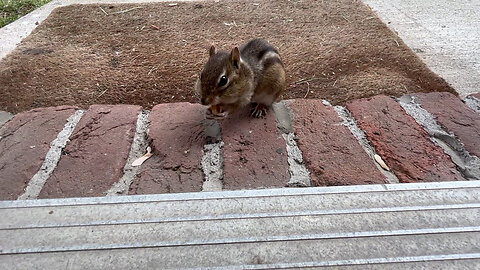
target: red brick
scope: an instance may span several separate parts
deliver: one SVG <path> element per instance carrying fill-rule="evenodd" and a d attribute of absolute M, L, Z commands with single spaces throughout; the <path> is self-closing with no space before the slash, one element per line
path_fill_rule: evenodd
<path fill-rule="evenodd" d="M 205 111 L 204 107 L 198 104 L 185 103 L 160 104 L 153 108 L 149 116 L 150 123 L 148 136 L 154 151 L 154 156 L 145 162 L 142 166 L 141 171 L 134 180 L 130 188 L 129 194 L 169 193 L 201 191 L 203 182 L 203 174 L 201 166 L 201 159 L 203 155 L 203 146 L 205 141 L 204 128 Z"/>
<path fill-rule="evenodd" d="M 450 93 L 419 93 L 414 95 L 419 101 L 422 107 L 430 113 L 436 118 L 437 123 L 441 125 L 446 131 L 454 133 L 457 138 L 464 144 L 465 149 L 476 156 L 480 157 L 480 115 L 478 114 L 467 106 L 457 97 Z"/>
<path fill-rule="evenodd" d="M 322 104 L 321 100 L 299 100 L 291 101 L 287 104 L 293 116 L 293 123 L 298 145 L 303 154 L 304 161 L 311 174 L 312 182 L 318 186 L 346 185 L 359 184 L 385 183 L 386 179 L 377 168 L 347 127 L 341 124 L 342 120 L 331 106 L 326 106 Z"/>
<path fill-rule="evenodd" d="M 254 118 L 250 116 L 250 108 L 245 108 L 244 110 L 221 121 L 222 137 L 224 144 L 223 150 L 224 162 L 224 189 L 247 189 L 265 187 L 281 187 L 285 186 L 289 179 L 286 146 L 285 140 L 281 136 L 276 126 L 274 114 L 271 109 L 265 118 Z"/>
<path fill-rule="evenodd" d="M 47 153 L 50 147 L 50 142 L 55 139 L 64 126 L 67 118 L 75 112 L 75 108 L 68 106 L 55 107 L 36 109 L 23 113 L 18 114 L 0 129 L 0 199 L 5 200 L 11 200 L 15 199 L 22 194 L 29 181 L 40 168 Z"/>
<path fill-rule="evenodd" d="M 348 103 L 347 108 L 351 112 L 360 128 L 364 130 L 369 140 L 375 148 L 378 153 L 397 176 L 401 182 L 420 182 L 435 181 L 464 180 L 448 156 L 437 146 L 430 140 L 427 132 L 420 127 L 411 116 L 407 115 L 400 105 L 391 98 L 384 96 L 376 96 L 372 98 L 356 100 Z"/>
<path fill-rule="evenodd" d="M 123 168 L 129 153 L 136 127 L 137 116 L 141 109 L 141 106 L 125 105 L 92 105 L 77 125 L 66 146 L 57 167 L 46 182 L 38 197 L 43 198 L 101 196 L 116 182 L 123 176 Z"/>

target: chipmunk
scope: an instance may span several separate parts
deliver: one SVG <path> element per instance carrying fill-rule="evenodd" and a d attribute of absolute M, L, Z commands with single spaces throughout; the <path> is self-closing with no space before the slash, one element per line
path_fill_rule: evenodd
<path fill-rule="evenodd" d="M 254 105 L 251 115 L 258 118 L 266 115 L 268 107 L 274 102 L 279 101 L 281 96 L 285 89 L 285 71 L 279 54 L 277 50 L 265 40 L 261 39 L 253 39 L 244 44 L 239 47 L 234 47 L 230 53 L 223 51 L 217 52 L 213 44 L 210 48 L 209 53 L 209 59 L 203 68 L 195 86 L 196 90 L 200 93 L 202 105 L 208 105 L 206 116 L 211 119 L 222 119 L 250 103 Z"/>

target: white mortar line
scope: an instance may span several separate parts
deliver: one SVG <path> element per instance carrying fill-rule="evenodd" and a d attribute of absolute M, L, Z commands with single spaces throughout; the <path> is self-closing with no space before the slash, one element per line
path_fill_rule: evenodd
<path fill-rule="evenodd" d="M 480 100 L 472 96 L 467 96 L 464 100 L 465 104 L 473 110 L 479 114 L 480 114 Z"/>
<path fill-rule="evenodd" d="M 357 140 L 360 145 L 371 159 L 377 168 L 386 178 L 389 183 L 399 183 L 399 180 L 396 175 L 392 172 L 384 169 L 374 160 L 374 156 L 376 153 L 374 147 L 371 146 L 364 132 L 357 125 L 354 118 L 352 117 L 350 113 L 345 107 L 339 106 L 334 106 L 333 108 L 337 113 L 339 117 L 343 120 L 342 125 L 346 126 Z M 324 101 L 324 105 L 326 103 L 331 106 L 328 102 Z"/>
<path fill-rule="evenodd" d="M 219 124 L 216 120 L 206 119 L 204 121 L 204 128 L 206 140 L 203 150 L 203 154 L 201 164 L 204 176 L 204 181 L 202 187 L 202 191 L 206 192 L 211 191 L 221 191 L 223 188 L 223 154 L 222 149 L 224 144 L 221 140 L 221 129 Z"/>
<path fill-rule="evenodd" d="M 285 140 L 286 144 L 286 149 L 288 157 L 287 159 L 289 166 L 289 172 L 291 176 L 289 182 L 288 180 L 287 186 L 292 187 L 307 187 L 311 186 L 311 182 L 310 175 L 306 167 L 305 167 L 301 150 L 299 149 L 295 139 L 296 139 L 294 133 L 289 133 L 285 134 L 282 134 L 282 136 Z"/>
<path fill-rule="evenodd" d="M 205 181 L 203 182 L 202 191 L 218 191 L 222 190 L 223 186 L 223 163 L 222 148 L 224 144 L 223 142 L 219 142 L 211 144 L 204 144 L 204 154 L 202 158 L 201 163 L 203 171 L 205 177 Z"/>
<path fill-rule="evenodd" d="M 148 119 L 149 111 L 141 111 L 138 116 L 136 126 L 136 130 L 127 160 L 125 165 L 123 169 L 123 175 L 118 182 L 114 183 L 110 189 L 106 192 L 106 196 L 124 195 L 128 194 L 129 188 L 133 180 L 141 166 L 134 167 L 131 165 L 133 161 L 145 154 L 148 143 L 146 137 L 149 122 Z"/>
<path fill-rule="evenodd" d="M 50 148 L 46 155 L 41 167 L 37 173 L 31 178 L 23 194 L 18 197 L 18 200 L 36 199 L 38 196 L 46 181 L 49 177 L 56 167 L 61 157 L 62 151 L 66 144 L 75 127 L 80 120 L 85 111 L 82 110 L 78 110 L 68 118 L 67 122 L 54 140 L 50 144 Z"/>
<path fill-rule="evenodd" d="M 282 132 L 282 136 L 286 143 L 287 161 L 289 165 L 290 180 L 288 181 L 287 186 L 292 187 L 307 187 L 311 186 L 310 174 L 305 166 L 301 150 L 299 149 L 295 139 L 296 139 L 291 122 L 291 116 L 289 111 L 285 105 L 284 101 L 278 103 L 274 103 L 272 107 L 274 111 L 277 124 L 277 128 Z"/>
<path fill-rule="evenodd" d="M 470 154 L 464 147 L 463 143 L 458 140 L 454 134 L 446 131 L 439 125 L 437 123 L 433 115 L 421 107 L 421 104 L 416 101 L 415 97 L 408 95 L 403 95 L 398 101 L 407 114 L 413 117 L 417 123 L 423 127 L 430 135 L 430 140 L 442 148 L 445 153 L 451 157 L 451 159 L 463 176 L 469 179 L 480 179 L 480 159 L 474 155 Z"/>

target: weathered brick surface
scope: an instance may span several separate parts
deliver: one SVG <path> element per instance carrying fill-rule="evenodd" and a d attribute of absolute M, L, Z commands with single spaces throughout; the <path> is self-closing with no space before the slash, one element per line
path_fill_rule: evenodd
<path fill-rule="evenodd" d="M 254 118 L 250 116 L 250 108 L 247 107 L 242 111 L 226 119 L 221 121 L 222 137 L 224 144 L 223 152 L 224 158 L 224 189 L 230 190 L 235 189 L 244 189 L 264 187 L 281 187 L 285 186 L 289 179 L 286 146 L 285 142 L 277 129 L 274 115 L 271 109 L 265 118 Z"/>
<path fill-rule="evenodd" d="M 457 97 L 450 93 L 418 93 L 413 95 L 418 99 L 422 107 L 434 116 L 438 124 L 440 124 L 443 128 L 449 132 L 453 132 L 458 139 L 464 144 L 465 149 L 476 156 L 480 157 L 480 115 L 478 114 L 467 106 Z"/>
<path fill-rule="evenodd" d="M 123 168 L 127 159 L 135 131 L 137 118 L 141 108 L 140 106 L 126 105 L 92 105 L 85 114 L 77 125 L 66 146 L 56 169 L 46 182 L 38 197 L 43 198 L 74 197 L 101 196 L 123 175 Z"/>
<path fill-rule="evenodd" d="M 298 145 L 303 154 L 303 157 L 307 168 L 310 172 L 313 183 L 318 186 L 344 185 L 378 183 L 385 183 L 385 177 L 380 172 L 352 134 L 346 126 L 341 125 L 342 120 L 338 116 L 331 106 L 326 106 L 322 104 L 321 100 L 302 100 L 298 99 L 287 103 L 288 106 L 293 116 L 293 123 Z"/>
<path fill-rule="evenodd" d="M 430 140 L 428 135 L 415 121 L 412 117 L 406 114 L 399 104 L 391 98 L 384 96 L 376 96 L 372 98 L 356 100 L 348 103 L 347 108 L 351 112 L 360 128 L 364 130 L 368 138 L 375 148 L 377 152 L 398 177 L 401 182 L 416 182 L 457 180 L 464 180 L 453 164 L 448 156 L 437 146 Z"/>
<path fill-rule="evenodd" d="M 15 199 L 22 194 L 29 181 L 40 168 L 47 153 L 50 147 L 50 142 L 55 139 L 59 132 L 63 129 L 67 118 L 75 112 L 75 108 L 70 106 L 55 107 L 36 109 L 23 113 L 17 114 L 15 117 L 0 128 L 0 199 L 5 200 L 11 200 Z"/>
<path fill-rule="evenodd" d="M 130 188 L 129 194 L 172 193 L 201 191 L 203 182 L 203 173 L 201 167 L 201 159 L 203 155 L 203 146 L 205 141 L 204 126 L 205 111 L 204 107 L 198 104 L 185 103 L 160 104 L 153 108 L 149 116 L 150 123 L 148 136 L 154 151 L 154 155 L 142 165 L 141 171 L 134 180 Z"/>

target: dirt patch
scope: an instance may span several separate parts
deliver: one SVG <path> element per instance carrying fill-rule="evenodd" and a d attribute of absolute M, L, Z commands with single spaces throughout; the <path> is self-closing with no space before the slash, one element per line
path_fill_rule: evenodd
<path fill-rule="evenodd" d="M 12 112 L 17 112 L 37 107 L 65 104 L 84 106 L 96 103 L 116 104 L 120 103 L 137 104 L 149 108 L 158 103 L 186 101 L 198 102 L 192 87 L 207 57 L 207 50 L 211 44 L 227 51 L 253 37 L 264 37 L 278 48 L 286 65 L 288 88 L 284 98 L 320 98 L 328 100 L 334 104 L 342 104 L 351 99 L 370 96 L 382 93 L 396 96 L 411 92 L 454 91 L 444 80 L 433 74 L 409 48 L 377 18 L 371 10 L 359 0 L 325 1 L 294 1 L 232 1 L 181 3 L 171 6 L 167 3 L 128 5 L 74 5 L 57 9 L 21 43 L 19 47 L 0 63 L 0 109 Z"/>

